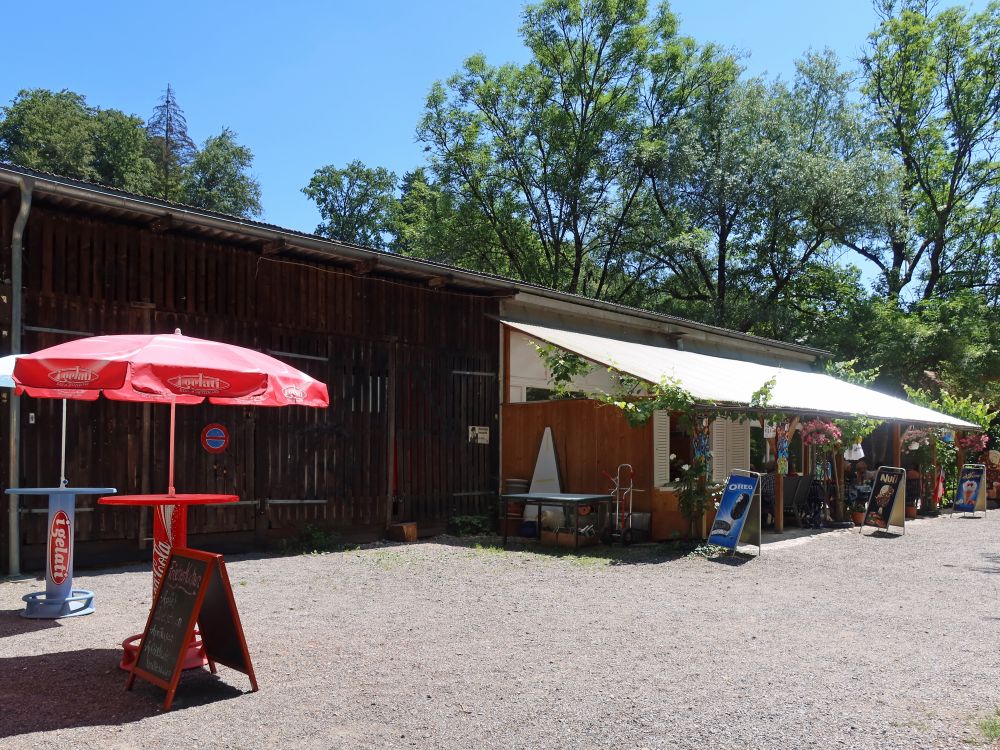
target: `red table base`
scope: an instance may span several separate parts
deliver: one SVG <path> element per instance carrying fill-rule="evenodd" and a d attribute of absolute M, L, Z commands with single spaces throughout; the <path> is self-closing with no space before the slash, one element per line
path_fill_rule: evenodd
<path fill-rule="evenodd" d="M 194 635 L 187 649 L 183 669 L 197 669 L 209 664 L 199 632 L 195 630 Z M 122 642 L 123 654 L 119 666 L 124 671 L 130 671 L 137 660 L 142 634 L 138 634 L 128 638 Z"/>
<path fill-rule="evenodd" d="M 110 505 L 153 506 L 153 595 L 154 599 L 165 572 L 166 562 L 173 547 L 187 547 L 187 508 L 192 505 L 227 503 L 237 501 L 239 497 L 232 495 L 200 494 L 158 495 L 120 495 L 100 498 L 99 503 Z M 197 629 L 188 647 L 183 669 L 199 668 L 209 664 L 199 633 Z M 122 642 L 124 651 L 119 666 L 123 671 L 130 671 L 137 660 L 142 634 L 129 637 Z"/>

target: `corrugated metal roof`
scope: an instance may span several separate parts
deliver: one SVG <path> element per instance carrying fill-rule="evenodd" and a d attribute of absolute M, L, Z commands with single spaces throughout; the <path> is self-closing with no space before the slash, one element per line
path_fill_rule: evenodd
<path fill-rule="evenodd" d="M 10 164 L 0 163 L 0 179 L 5 174 L 24 176 L 36 179 L 36 189 L 46 193 L 46 189 L 65 195 L 71 193 L 80 200 L 114 197 L 118 208 L 162 216 L 170 215 L 174 220 L 185 220 L 196 226 L 208 221 L 225 226 L 225 230 L 257 241 L 283 239 L 295 245 L 293 251 L 327 259 L 373 259 L 392 270 L 424 276 L 452 276 L 455 282 L 498 291 L 522 292 L 692 330 L 784 349 L 817 357 L 830 357 L 830 352 L 817 348 L 771 339 L 631 306 L 599 300 L 530 283 L 423 259 L 414 258 L 339 241 L 271 224 L 133 193 L 95 183 Z"/>

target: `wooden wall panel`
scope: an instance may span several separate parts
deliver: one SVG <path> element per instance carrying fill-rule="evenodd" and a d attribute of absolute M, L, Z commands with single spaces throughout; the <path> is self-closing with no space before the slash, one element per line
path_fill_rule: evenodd
<path fill-rule="evenodd" d="M 635 471 L 634 487 L 644 491 L 635 495 L 635 510 L 644 510 L 648 508 L 652 486 L 652 422 L 638 428 L 630 426 L 617 409 L 592 400 L 562 400 L 543 402 L 503 404 L 503 457 L 502 478 L 531 479 L 544 427 L 551 427 L 564 491 L 588 493 L 607 492 L 611 486 L 604 472 L 614 475 L 619 464 L 630 463 Z"/>
<path fill-rule="evenodd" d="M 245 503 L 235 507 L 191 509 L 190 534 L 282 535 L 308 523 L 346 532 L 383 528 L 389 518 L 442 525 L 450 515 L 487 511 L 498 481 L 497 408 L 498 332 L 496 300 L 372 274 L 357 276 L 344 267 L 283 256 L 263 256 L 257 246 L 221 242 L 58 208 L 36 200 L 25 237 L 25 350 L 32 351 L 83 335 L 174 331 L 270 351 L 330 385 L 331 409 L 249 409 L 205 405 L 177 408 L 177 490 L 237 493 Z M 160 491 L 166 488 L 169 417 L 168 408 L 101 401 L 69 403 L 68 475 L 74 483 L 116 486 L 122 492 Z M 58 471 L 59 402 L 24 399 L 22 429 L 22 481 L 30 486 L 54 482 Z M 148 516 L 133 508 L 98 508 L 80 515 L 78 538 L 83 542 L 118 542 L 139 550 L 150 533 Z M 200 447 L 200 431 L 211 422 L 224 423 L 231 435 L 230 447 L 224 454 L 210 455 Z M 12 204 L 9 194 L 0 211 L 0 270 L 8 267 Z M 30 514 L 22 525 L 23 542 L 30 547 L 44 544 L 44 515 Z M 487 447 L 468 443 L 468 425 L 490 425 L 494 440 Z"/>

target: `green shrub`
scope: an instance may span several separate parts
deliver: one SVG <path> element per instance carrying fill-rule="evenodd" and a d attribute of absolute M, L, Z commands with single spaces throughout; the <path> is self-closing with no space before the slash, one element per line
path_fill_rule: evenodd
<path fill-rule="evenodd" d="M 994 742 L 1000 739 L 1000 709 L 997 709 L 993 715 L 979 722 L 979 727 L 984 736 L 987 741 Z"/>
<path fill-rule="evenodd" d="M 453 516 L 449 519 L 448 528 L 449 533 L 456 536 L 473 536 L 484 535 L 492 533 L 492 525 L 489 517 L 484 515 L 462 515 L 458 516 Z"/>
<path fill-rule="evenodd" d="M 337 534 L 308 523 L 296 531 L 295 535 L 278 541 L 276 547 L 280 553 L 291 555 L 344 550 L 346 547 L 341 537 Z"/>

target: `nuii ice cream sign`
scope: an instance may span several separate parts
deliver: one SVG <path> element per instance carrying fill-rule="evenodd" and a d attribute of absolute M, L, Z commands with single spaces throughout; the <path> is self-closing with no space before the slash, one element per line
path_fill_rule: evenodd
<path fill-rule="evenodd" d="M 52 582 L 57 585 L 64 584 L 70 574 L 71 566 L 71 520 L 65 511 L 59 510 L 52 517 L 49 532 L 48 554 L 49 576 Z"/>

